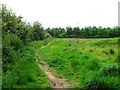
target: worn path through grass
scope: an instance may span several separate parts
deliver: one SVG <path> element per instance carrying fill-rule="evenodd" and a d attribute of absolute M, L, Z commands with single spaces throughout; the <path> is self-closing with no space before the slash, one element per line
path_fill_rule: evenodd
<path fill-rule="evenodd" d="M 47 45 L 43 46 L 39 49 L 37 50 L 36 51 L 36 55 L 41 62 L 42 63 L 38 63 L 38 64 L 41 69 L 47 76 L 51 82 L 51 83 L 52 88 L 66 88 L 70 86 L 70 83 L 68 82 L 64 79 L 59 78 L 55 75 L 54 74 L 52 70 L 51 70 L 49 66 L 43 59 L 39 53 L 39 50 L 40 50 L 48 46 L 48 44 L 49 46 L 51 42 L 50 41 Z"/>

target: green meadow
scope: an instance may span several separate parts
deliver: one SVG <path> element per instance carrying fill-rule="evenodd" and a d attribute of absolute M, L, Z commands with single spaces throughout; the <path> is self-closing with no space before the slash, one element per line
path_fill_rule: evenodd
<path fill-rule="evenodd" d="M 56 39 L 52 40 L 50 45 L 43 49 L 39 51 L 40 54 L 43 58 L 49 65 L 50 67 L 53 71 L 55 75 L 61 78 L 64 78 L 71 83 L 71 86 L 69 87 L 80 88 L 103 88 L 118 88 L 118 72 L 117 72 L 119 68 L 118 67 L 118 38 L 99 39 L 77 39 L 67 38 L 69 39 L 63 38 L 65 39 Z M 38 62 L 42 64 L 42 62 L 40 61 Z"/>

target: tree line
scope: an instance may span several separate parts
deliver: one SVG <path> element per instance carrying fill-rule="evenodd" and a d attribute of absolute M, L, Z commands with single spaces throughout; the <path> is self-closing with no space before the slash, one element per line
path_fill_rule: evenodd
<path fill-rule="evenodd" d="M 112 28 L 108 27 L 106 28 L 105 26 L 104 28 L 100 26 L 101 27 L 92 26 L 94 27 L 89 26 L 89 27 L 82 28 L 78 27 L 73 27 L 75 28 L 70 27 L 62 28 L 61 27 L 57 28 L 48 28 L 44 31 L 47 31 L 51 36 L 59 38 L 108 38 L 119 37 L 120 35 L 120 27 L 117 26 Z"/>

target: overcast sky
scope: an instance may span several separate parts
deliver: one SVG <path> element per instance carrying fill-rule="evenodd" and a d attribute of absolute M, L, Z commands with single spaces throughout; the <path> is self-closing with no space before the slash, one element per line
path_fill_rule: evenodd
<path fill-rule="evenodd" d="M 2 3 L 8 5 L 6 6 L 18 15 L 18 16 L 20 15 L 24 18 L 22 19 L 32 23 L 35 21 L 39 21 L 42 25 L 42 26 L 46 28 L 49 27 L 62 27 L 73 26 L 71 27 L 78 26 L 82 27 L 89 26 L 97 26 L 110 27 L 117 26 L 118 24 L 118 1 L 120 1 L 120 0 L 2 0 Z"/>

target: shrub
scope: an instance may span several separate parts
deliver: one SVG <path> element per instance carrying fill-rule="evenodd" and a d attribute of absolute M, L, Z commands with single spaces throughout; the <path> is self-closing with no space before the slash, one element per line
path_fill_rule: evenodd
<path fill-rule="evenodd" d="M 3 53 L 2 57 L 6 60 L 2 62 L 6 64 L 8 63 L 12 63 L 14 61 L 19 59 L 19 54 L 18 56 L 19 52 L 17 51 L 16 51 L 11 47 L 9 48 L 4 48 L 2 52 L 3 52 Z"/>
<path fill-rule="evenodd" d="M 20 55 L 18 54 L 20 54 L 18 50 L 23 46 L 23 44 L 21 40 L 15 35 L 14 34 L 4 33 L 3 36 L 3 45 L 2 49 L 3 47 L 2 51 L 3 65 L 2 65 L 4 73 L 5 72 L 10 69 L 11 66 L 9 64 L 13 63 L 14 61 L 19 60 Z"/>
<path fill-rule="evenodd" d="M 17 36 L 13 34 L 11 34 L 10 37 L 10 43 L 12 47 L 16 50 L 19 50 L 23 45 L 22 39 L 21 41 L 20 38 Z"/>
<path fill-rule="evenodd" d="M 22 39 L 21 41 L 20 39 L 17 35 L 9 33 L 4 33 L 3 36 L 4 34 L 3 39 L 3 48 L 9 47 L 13 47 L 14 50 L 19 50 L 23 45 Z"/>

